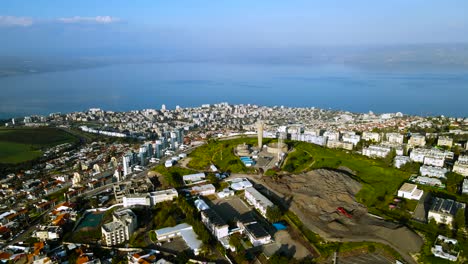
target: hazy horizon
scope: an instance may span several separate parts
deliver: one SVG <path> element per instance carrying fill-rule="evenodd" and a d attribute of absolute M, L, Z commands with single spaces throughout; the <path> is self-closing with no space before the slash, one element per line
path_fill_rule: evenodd
<path fill-rule="evenodd" d="M 334 93 L 323 90 L 327 85 L 345 91 L 353 89 L 357 92 L 365 90 L 376 98 L 392 92 L 393 75 L 399 76 L 395 84 L 405 96 L 404 88 L 413 91 L 404 106 L 412 113 L 447 113 L 461 115 L 465 114 L 461 98 L 467 94 L 468 81 L 464 77 L 468 71 L 468 1 L 456 0 L 441 1 L 403 0 L 380 2 L 369 0 L 345 1 L 301 1 L 287 2 L 259 0 L 254 2 L 245 0 L 231 2 L 217 1 L 156 1 L 144 0 L 133 3 L 123 0 L 108 2 L 85 0 L 76 2 L 49 0 L 44 1 L 4 0 L 0 12 L 0 34 L 4 37 L 0 43 L 0 82 L 5 90 L 1 96 L 0 114 L 13 113 L 54 112 L 46 109 L 80 109 L 88 105 L 98 93 L 119 98 L 129 108 L 141 103 L 143 107 L 160 104 L 159 99 L 145 104 L 128 94 L 128 90 L 140 88 L 156 98 L 169 87 L 178 91 L 192 89 L 193 101 L 184 104 L 193 105 L 201 101 L 201 97 L 211 97 L 211 83 L 229 84 L 220 88 L 222 93 L 207 102 L 211 103 L 231 95 L 229 89 L 236 89 L 238 84 L 258 85 L 272 89 L 295 89 L 312 98 L 315 89 L 322 91 L 322 97 L 315 98 L 310 106 L 322 104 L 326 107 L 354 111 L 383 110 L 393 112 L 391 102 L 382 101 L 383 106 L 375 106 L 364 100 L 350 105 L 343 99 L 333 101 Z M 310 79 L 329 66 L 333 68 L 345 68 L 350 71 L 328 72 L 326 78 Z M 182 81 L 179 86 L 171 86 L 156 77 L 168 68 L 167 77 L 176 82 Z M 207 65 L 199 76 L 191 76 L 199 70 L 195 64 L 184 68 L 185 63 L 203 63 Z M 238 68 L 252 69 L 253 73 L 269 72 L 260 80 L 253 78 L 250 73 Z M 286 82 L 275 82 L 276 78 L 289 75 L 302 81 Z M 285 105 L 303 105 L 302 97 L 288 99 Z M 272 97 L 258 104 L 276 103 L 280 98 Z M 212 65 L 224 65 L 222 76 L 217 76 L 219 69 Z M 208 82 L 203 84 L 183 81 L 200 79 Z M 104 100 L 96 103 L 97 107 L 107 106 Z M 231 72 L 232 68 L 243 73 L 238 76 Z M 65 96 L 79 93 L 80 99 Z M 276 72 L 275 67 L 284 68 L 285 72 Z M 141 76 L 151 68 L 156 72 Z M 135 101 L 127 102 L 124 96 L 129 96 Z M 173 69 L 178 62 L 183 69 Z M 412 102 L 417 102 L 417 108 L 411 108 Z M 100 92 L 101 87 L 106 87 L 106 92 Z M 206 93 L 195 94 L 197 89 Z M 78 86 L 82 78 L 87 81 Z M 451 94 L 442 94 L 450 90 Z"/>
<path fill-rule="evenodd" d="M 126 1 L 99 2 L 88 0 L 73 2 L 56 1 L 34 2 L 23 0 L 7 0 L 2 2 L 2 9 L 0 13 L 0 35 L 9 36 L 0 43 L 0 55 L 28 56 L 43 55 L 76 55 L 80 56 L 141 55 L 148 53 L 153 56 L 177 55 L 173 53 L 191 53 L 228 50 L 232 52 L 247 50 L 278 49 L 300 49 L 304 47 L 325 47 L 352 46 L 356 47 L 377 46 L 461 43 L 468 43 L 468 2 L 459 0 L 439 1 L 409 1 L 399 0 L 388 2 L 377 2 L 369 0 L 347 1 L 297 1 L 293 2 L 257 1 L 214 2 L 210 1 L 140 1 L 130 4 Z"/>

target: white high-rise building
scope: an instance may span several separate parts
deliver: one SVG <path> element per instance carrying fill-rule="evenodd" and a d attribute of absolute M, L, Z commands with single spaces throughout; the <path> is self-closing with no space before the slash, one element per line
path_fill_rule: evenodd
<path fill-rule="evenodd" d="M 102 234 L 102 241 L 104 245 L 108 246 L 112 246 L 121 244 L 130 239 L 137 226 L 137 218 L 135 214 L 129 209 L 121 209 L 113 213 L 113 221 L 109 223 L 104 224 L 101 228 Z"/>
<path fill-rule="evenodd" d="M 123 175 L 124 177 L 131 173 L 132 171 L 131 167 L 133 158 L 132 153 L 127 153 L 122 157 L 123 161 L 122 160 L 123 166 Z"/>

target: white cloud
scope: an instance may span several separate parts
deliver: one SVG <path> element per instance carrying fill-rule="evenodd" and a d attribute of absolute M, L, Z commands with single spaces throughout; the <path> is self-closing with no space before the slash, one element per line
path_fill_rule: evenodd
<path fill-rule="evenodd" d="M 107 24 L 114 23 L 120 21 L 120 19 L 118 18 L 113 17 L 109 16 L 105 16 L 87 17 L 76 16 L 72 17 L 60 18 L 57 20 L 63 23 L 70 23 L 68 24 L 75 23 L 88 23 Z"/>
<path fill-rule="evenodd" d="M 27 27 L 32 25 L 33 23 L 33 19 L 29 17 L 25 17 L 7 16 L 0 16 L 0 26 L 18 26 Z"/>

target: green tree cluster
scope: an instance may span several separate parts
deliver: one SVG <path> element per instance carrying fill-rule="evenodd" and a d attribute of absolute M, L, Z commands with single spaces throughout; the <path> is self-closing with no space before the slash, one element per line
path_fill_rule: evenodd
<path fill-rule="evenodd" d="M 279 207 L 275 205 L 267 208 L 266 215 L 267 219 L 272 223 L 277 222 L 281 220 L 283 216 L 283 214 Z"/>

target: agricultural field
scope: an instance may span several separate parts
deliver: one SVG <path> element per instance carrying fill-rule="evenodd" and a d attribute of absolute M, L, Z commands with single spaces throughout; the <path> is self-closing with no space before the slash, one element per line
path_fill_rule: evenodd
<path fill-rule="evenodd" d="M 65 143 L 73 143 L 78 140 L 76 137 L 62 130 L 55 128 L 0 128 L 0 163 L 6 163 L 15 164 L 41 157 L 44 149 Z"/>
<path fill-rule="evenodd" d="M 364 156 L 347 152 L 342 150 L 325 148 L 313 144 L 302 142 L 288 142 L 295 150 L 289 154 L 283 168 L 285 170 L 292 173 L 298 173 L 318 168 L 339 169 L 346 168 L 352 171 L 353 177 L 361 183 L 363 187 L 356 196 L 357 200 L 370 208 L 376 208 L 385 211 L 392 200 L 396 192 L 403 182 L 409 179 L 410 173 L 406 172 L 390 167 L 381 160 L 368 158 Z"/>

